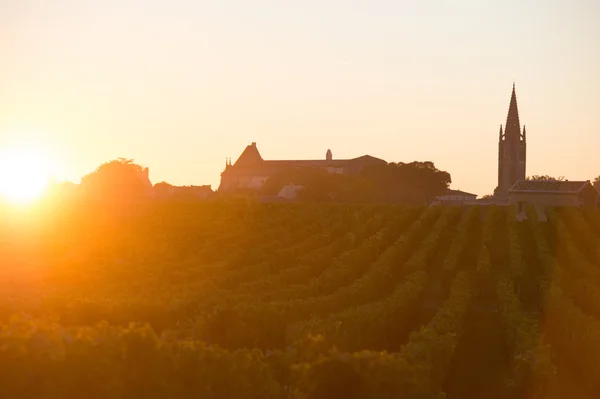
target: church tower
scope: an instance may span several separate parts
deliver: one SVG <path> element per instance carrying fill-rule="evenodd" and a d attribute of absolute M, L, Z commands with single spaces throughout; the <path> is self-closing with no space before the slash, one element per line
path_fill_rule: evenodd
<path fill-rule="evenodd" d="M 521 132 L 515 88 L 514 82 L 507 118 L 503 133 L 502 125 L 500 126 L 499 139 L 498 168 L 498 185 L 494 192 L 494 196 L 499 199 L 504 199 L 508 197 L 508 191 L 511 186 L 519 180 L 524 180 L 526 175 L 526 132 L 524 126 L 521 134 Z"/>
<path fill-rule="evenodd" d="M 330 149 L 328 149 L 326 153 L 326 159 L 327 161 L 331 161 L 332 159 L 332 153 Z"/>

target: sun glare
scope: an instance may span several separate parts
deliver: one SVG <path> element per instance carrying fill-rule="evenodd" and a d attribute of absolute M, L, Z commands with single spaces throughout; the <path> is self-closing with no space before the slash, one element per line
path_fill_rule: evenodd
<path fill-rule="evenodd" d="M 49 169 L 49 165 L 42 153 L 33 149 L 20 149 L 8 149 L 4 151 L 0 151 L 0 197 L 13 202 L 25 202 L 33 200 L 40 197 L 50 180 Z"/>

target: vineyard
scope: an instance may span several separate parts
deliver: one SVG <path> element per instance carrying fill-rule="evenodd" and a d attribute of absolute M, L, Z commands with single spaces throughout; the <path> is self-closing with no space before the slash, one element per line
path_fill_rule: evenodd
<path fill-rule="evenodd" d="M 197 203 L 150 203 L 127 209 L 98 204 L 73 204 L 21 212 L 0 209 L 0 398 L 299 398 L 600 398 L 600 292 L 600 210 L 564 207 L 548 210 L 548 221 L 538 222 L 531 208 L 527 219 L 517 223 L 513 207 L 445 207 L 327 204 L 268 204 L 236 201 Z"/>

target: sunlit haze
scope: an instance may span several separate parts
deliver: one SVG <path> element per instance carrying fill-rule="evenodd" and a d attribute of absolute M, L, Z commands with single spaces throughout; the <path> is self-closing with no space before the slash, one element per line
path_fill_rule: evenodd
<path fill-rule="evenodd" d="M 164 180 L 174 184 L 212 184 L 215 190 L 227 156 L 235 160 L 248 143 L 255 141 L 265 159 L 321 159 L 330 147 L 335 158 L 352 158 L 366 153 L 390 161 L 429 160 L 452 174 L 452 187 L 482 195 L 491 193 L 497 182 L 497 143 L 499 126 L 505 123 L 512 86 L 515 80 L 521 120 L 528 132 L 527 174 L 563 175 L 570 179 L 592 179 L 600 173 L 600 158 L 596 155 L 600 144 L 600 3 L 594 0 L 529 2 L 432 1 L 428 2 L 380 1 L 242 1 L 56 0 L 0 0 L 0 150 L 25 140 L 32 141 L 61 163 L 57 178 L 77 181 L 109 158 L 128 157 L 149 168 L 152 183 Z M 19 189 L 2 179 L 3 194 L 30 196 L 33 185 Z"/>
<path fill-rule="evenodd" d="M 0 151 L 0 198 L 15 202 L 19 202 L 30 201 L 41 195 L 43 191 L 47 186 L 51 178 L 51 166 L 46 155 L 42 151 L 32 148 L 5 148 Z"/>

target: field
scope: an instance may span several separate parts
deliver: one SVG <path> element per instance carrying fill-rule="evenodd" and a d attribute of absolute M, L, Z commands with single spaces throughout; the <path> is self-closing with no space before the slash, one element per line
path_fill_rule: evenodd
<path fill-rule="evenodd" d="M 74 204 L 19 211 L 2 209 L 0 228 L 0 398 L 381 398 L 600 398 L 600 211 L 593 209 L 550 209 L 547 222 L 539 222 L 530 208 L 528 220 L 517 223 L 512 207 L 432 207 L 377 205 L 261 204 L 241 201 L 205 203 L 153 203 L 128 208 L 98 204 Z"/>

